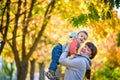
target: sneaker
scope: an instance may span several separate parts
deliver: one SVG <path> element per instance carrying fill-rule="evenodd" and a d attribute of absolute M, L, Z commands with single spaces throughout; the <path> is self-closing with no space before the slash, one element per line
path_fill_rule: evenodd
<path fill-rule="evenodd" d="M 53 79 L 54 80 L 59 80 L 59 78 L 55 76 Z"/>
<path fill-rule="evenodd" d="M 52 79 L 55 77 L 55 72 L 53 70 L 50 70 L 44 74 L 48 77 L 47 78 L 51 80 Z"/>
<path fill-rule="evenodd" d="M 50 80 L 59 80 L 59 78 L 57 77 L 52 77 L 54 78 L 50 78 Z"/>

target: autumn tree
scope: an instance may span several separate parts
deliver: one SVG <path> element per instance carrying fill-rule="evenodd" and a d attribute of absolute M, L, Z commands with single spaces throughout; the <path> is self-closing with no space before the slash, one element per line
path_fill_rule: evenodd
<path fill-rule="evenodd" d="M 96 41 L 96 44 L 101 44 L 109 34 L 115 30 L 119 30 L 118 24 L 119 26 L 119 19 L 114 16 L 113 15 L 114 11 L 112 11 L 115 4 L 111 3 L 115 1 L 117 7 L 119 4 L 119 0 L 59 0 L 55 2 L 55 0 L 5 0 L 1 0 L 0 3 L 0 9 L 1 7 L 0 14 L 0 18 L 1 22 L 0 31 L 1 32 L 0 36 L 0 40 L 2 40 L 2 46 L 0 49 L 0 54 L 4 48 L 5 46 L 7 54 L 11 56 L 10 52 L 12 49 L 13 56 L 15 60 L 18 71 L 18 80 L 25 80 L 25 79 L 27 72 L 28 65 L 28 61 L 33 54 L 35 52 L 38 50 L 41 54 L 37 57 L 45 55 L 44 56 L 42 61 L 44 61 L 47 55 L 42 53 L 49 51 L 50 54 L 50 50 L 46 49 L 48 46 L 47 44 L 51 44 L 53 40 L 56 44 L 60 37 L 62 37 L 66 34 L 76 30 L 79 29 L 84 26 L 89 26 L 88 29 L 88 33 L 91 29 L 91 31 L 88 35 L 93 34 L 91 41 Z M 74 25 L 75 27 L 74 30 L 70 27 L 71 23 L 73 23 L 73 27 Z M 62 27 L 65 27 L 68 26 L 64 31 Z M 45 45 L 44 52 L 42 52 L 42 50 Z M 39 45 L 39 48 L 37 49 L 37 45 Z M 53 46 L 49 45 L 49 48 Z M 32 71 L 31 74 L 33 74 Z M 54 12 L 53 10 L 54 7 Z M 51 20 L 49 19 L 52 18 Z M 63 24 L 65 25 L 60 25 Z M 45 32 L 44 34 L 42 33 Z M 59 38 L 58 36 L 59 33 Z"/>
<path fill-rule="evenodd" d="M 15 63 L 16 61 L 17 71 L 17 79 L 20 80 L 25 80 L 27 74 L 28 66 L 28 61 L 30 57 L 33 53 L 34 52 L 41 37 L 44 31 L 51 16 L 52 10 L 54 9 L 55 1 L 56 0 L 46 1 L 42 0 L 44 1 L 30 0 L 32 1 L 24 0 L 5 0 L 0 2 L 1 4 L 1 8 L 4 10 L 1 10 L 2 15 L 1 18 L 1 23 L 0 30 L 3 43 L 2 46 L 1 51 L 1 53 L 5 43 L 7 42 L 11 48 L 12 51 L 14 55 Z M 41 16 L 41 21 L 39 26 L 35 24 L 34 25 L 31 23 L 33 18 L 33 11 L 36 5 L 42 5 L 40 4 L 45 4 L 45 5 L 41 7 L 46 7 L 44 8 L 43 9 L 43 16 Z M 33 32 L 35 28 L 39 29 L 38 30 L 36 35 L 34 35 L 32 41 L 28 39 L 29 35 L 31 35 Z M 6 34 L 9 33 L 9 35 Z M 28 42 L 31 41 L 30 43 Z M 32 29 L 33 27 L 34 29 Z"/>

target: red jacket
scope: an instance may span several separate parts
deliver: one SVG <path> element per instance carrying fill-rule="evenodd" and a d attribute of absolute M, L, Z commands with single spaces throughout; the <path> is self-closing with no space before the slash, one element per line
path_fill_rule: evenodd
<path fill-rule="evenodd" d="M 78 51 L 77 47 L 78 49 L 78 42 L 76 38 L 74 38 L 70 44 L 70 55 L 75 54 L 77 54 L 77 49 Z"/>

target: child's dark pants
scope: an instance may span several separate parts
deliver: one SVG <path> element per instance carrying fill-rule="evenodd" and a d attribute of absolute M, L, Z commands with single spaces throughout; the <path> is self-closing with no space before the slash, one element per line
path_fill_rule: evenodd
<path fill-rule="evenodd" d="M 55 46 L 52 51 L 52 59 L 49 69 L 50 70 L 56 71 L 57 67 L 59 63 L 59 59 L 61 54 L 62 54 L 62 46 L 63 45 L 59 44 Z"/>

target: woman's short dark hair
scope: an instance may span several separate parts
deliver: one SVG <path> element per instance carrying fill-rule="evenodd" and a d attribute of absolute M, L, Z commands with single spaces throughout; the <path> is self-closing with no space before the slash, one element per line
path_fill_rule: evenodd
<path fill-rule="evenodd" d="M 91 52 L 92 57 L 91 55 L 90 59 L 93 59 L 97 53 L 97 49 L 95 45 L 91 42 L 88 42 L 84 45 L 86 45 L 91 49 L 92 53 Z"/>
<path fill-rule="evenodd" d="M 90 59 L 93 59 L 97 53 L 97 48 L 92 42 L 88 42 L 84 45 L 86 45 L 91 49 L 92 53 L 91 52 L 92 57 L 91 55 Z M 90 68 L 90 70 L 86 70 L 86 73 L 85 74 L 86 78 L 90 80 L 91 70 Z"/>

